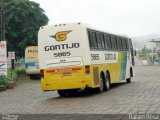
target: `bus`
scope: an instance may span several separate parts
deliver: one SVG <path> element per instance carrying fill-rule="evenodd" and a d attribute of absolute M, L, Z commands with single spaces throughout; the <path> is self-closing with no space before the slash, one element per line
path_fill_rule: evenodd
<path fill-rule="evenodd" d="M 40 72 L 38 58 L 38 46 L 28 46 L 27 48 L 26 46 L 25 53 L 25 63 L 26 73 L 29 77 L 30 75 L 30 79 L 34 79 L 40 77 Z"/>
<path fill-rule="evenodd" d="M 60 24 L 48 26 L 44 26 L 40 28 L 38 35 L 39 62 L 41 75 L 41 86 L 43 91 L 48 91 L 57 90 L 60 96 L 65 96 L 69 94 L 73 91 L 80 90 L 84 90 L 88 88 L 93 88 L 97 92 L 101 93 L 101 92 L 109 90 L 112 83 L 126 82 L 129 83 L 131 82 L 131 79 L 134 75 L 134 61 L 133 48 L 131 39 L 125 36 L 118 35 L 103 31 L 92 27 L 86 24 L 80 23 L 68 23 L 66 24 Z"/>

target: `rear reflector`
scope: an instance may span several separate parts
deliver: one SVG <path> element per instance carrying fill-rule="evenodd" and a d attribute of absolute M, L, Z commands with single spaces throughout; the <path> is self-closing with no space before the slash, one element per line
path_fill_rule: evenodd
<path fill-rule="evenodd" d="M 81 70 L 83 68 L 67 68 L 63 69 L 59 69 L 51 70 L 47 70 L 47 73 L 60 73 L 63 72 L 61 73 L 65 72 L 69 72 Z"/>
<path fill-rule="evenodd" d="M 85 69 L 86 75 L 90 75 L 90 66 L 88 65 L 84 67 L 86 68 Z"/>

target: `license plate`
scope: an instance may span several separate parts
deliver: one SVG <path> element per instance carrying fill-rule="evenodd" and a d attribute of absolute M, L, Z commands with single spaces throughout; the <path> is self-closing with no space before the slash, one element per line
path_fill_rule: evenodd
<path fill-rule="evenodd" d="M 65 72 L 64 71 L 63 76 L 71 76 L 71 72 Z"/>

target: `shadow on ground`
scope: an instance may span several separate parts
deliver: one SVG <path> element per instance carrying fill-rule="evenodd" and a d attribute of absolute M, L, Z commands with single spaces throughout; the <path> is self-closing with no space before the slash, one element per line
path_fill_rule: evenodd
<path fill-rule="evenodd" d="M 100 93 L 96 93 L 94 89 L 86 89 L 88 90 L 84 90 L 75 92 L 75 94 L 69 95 L 64 97 L 60 96 L 54 97 L 55 98 L 50 98 L 50 100 L 58 99 L 62 99 L 63 97 L 63 99 L 72 98 L 80 98 L 87 97 L 91 97 L 95 96 L 100 95 Z M 121 87 L 125 85 L 131 84 L 133 83 L 114 83 L 113 85 L 112 83 L 110 90 L 109 91 L 112 91 L 112 89 L 117 89 L 115 88 Z M 104 91 L 107 92 L 108 92 L 108 91 Z"/>

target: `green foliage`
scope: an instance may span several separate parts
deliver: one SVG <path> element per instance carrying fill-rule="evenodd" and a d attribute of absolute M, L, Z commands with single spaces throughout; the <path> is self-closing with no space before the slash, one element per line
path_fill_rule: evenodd
<path fill-rule="evenodd" d="M 9 79 L 5 76 L 0 76 L 0 87 L 8 87 L 9 85 Z"/>
<path fill-rule="evenodd" d="M 147 59 L 147 55 L 145 50 L 143 48 L 139 53 L 139 58 L 143 60 L 146 60 Z"/>
<path fill-rule="evenodd" d="M 155 53 L 156 51 L 157 50 L 153 49 L 146 48 L 145 47 L 140 51 L 139 51 L 138 55 L 139 53 L 139 58 L 142 60 L 153 59 L 157 59 L 156 56 L 157 55 L 149 55 Z"/>
<path fill-rule="evenodd" d="M 6 32 L 6 36 L 8 47 L 7 47 L 9 51 L 15 51 L 17 57 L 23 57 L 24 55 L 24 51 L 27 45 L 28 46 L 33 45 L 37 45 L 37 37 L 38 31 L 40 26 L 43 26 L 47 24 L 48 22 L 48 18 L 45 14 L 43 9 L 42 8 L 41 9 L 39 4 L 32 1 L 26 0 L 4 0 L 5 12 L 5 20 Z"/>
<path fill-rule="evenodd" d="M 26 75 L 26 73 L 25 69 L 19 69 L 15 71 L 17 72 L 16 73 L 18 77 Z"/>
<path fill-rule="evenodd" d="M 142 60 L 147 60 L 147 54 L 141 54 L 143 53 L 139 54 L 139 58 Z"/>
<path fill-rule="evenodd" d="M 9 68 L 8 70 L 7 68 L 7 78 L 12 79 L 16 79 L 17 76 L 15 70 Z M 11 77 L 11 75 L 12 75 L 12 76 Z"/>

